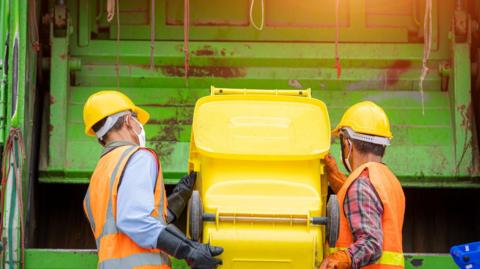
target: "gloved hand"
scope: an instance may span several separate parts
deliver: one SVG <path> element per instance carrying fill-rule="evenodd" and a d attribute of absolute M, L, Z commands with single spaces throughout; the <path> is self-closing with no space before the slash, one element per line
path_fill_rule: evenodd
<path fill-rule="evenodd" d="M 167 222 L 170 223 L 176 220 L 181 215 L 191 196 L 196 179 L 196 172 L 192 172 L 188 175 L 184 176 L 174 188 L 172 192 L 168 197 L 168 208 L 172 215 L 170 213 L 168 216 Z"/>
<path fill-rule="evenodd" d="M 168 225 L 160 234 L 157 240 L 157 248 L 178 259 L 184 259 L 192 269 L 214 269 L 223 262 L 219 259 L 214 257 L 223 253 L 223 248 L 199 243 L 188 239 L 182 232 L 172 225 Z"/>
<path fill-rule="evenodd" d="M 325 258 L 322 262 L 319 268 L 320 269 L 347 269 L 351 268 L 351 259 L 349 253 L 346 251 L 337 251 L 330 255 Z"/>
<path fill-rule="evenodd" d="M 337 193 L 343 185 L 347 179 L 347 178 L 339 169 L 336 161 L 334 157 L 329 154 L 325 157 L 324 161 L 325 163 L 325 169 L 327 174 L 327 178 L 330 185 L 335 193 Z"/>
<path fill-rule="evenodd" d="M 213 257 L 217 256 L 223 253 L 223 248 L 209 245 L 210 244 L 203 244 L 193 241 L 192 241 L 195 246 L 195 250 L 190 253 L 186 259 L 187 262 L 192 269 L 203 269 L 216 268 L 217 266 L 222 264 L 222 260 Z"/>

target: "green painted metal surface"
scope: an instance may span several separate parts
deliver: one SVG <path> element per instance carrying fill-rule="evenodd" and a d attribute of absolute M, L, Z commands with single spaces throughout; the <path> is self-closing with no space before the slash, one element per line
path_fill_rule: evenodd
<path fill-rule="evenodd" d="M 10 30 L 8 26 L 9 11 L 8 1 L 2 1 L 0 4 L 0 67 L 0 144 L 4 145 L 3 144 L 5 140 L 4 134 L 5 132 L 5 119 L 6 107 L 5 109 L 6 101 L 6 89 L 8 76 L 7 72 L 8 60 L 7 55 L 8 51 L 7 46 L 3 46 L 3 44 L 6 44 Z"/>
<path fill-rule="evenodd" d="M 456 269 L 458 268 L 451 257 L 447 254 L 421 254 L 415 253 L 417 254 L 405 254 L 405 268 L 408 269 L 425 268 L 452 269 Z"/>
<path fill-rule="evenodd" d="M 423 51 L 422 25 L 423 1 L 414 1 L 417 8 L 412 8 L 411 1 L 367 0 L 342 2 L 340 16 L 340 54 L 343 72 L 340 79 L 336 79 L 334 36 L 334 0 L 326 0 L 320 4 L 315 0 L 268 1 L 265 14 L 266 28 L 260 32 L 252 28 L 249 22 L 247 0 L 229 1 L 211 0 L 207 9 L 202 2 L 192 1 L 192 23 L 190 31 L 190 75 L 185 79 L 183 47 L 183 1 L 161 0 L 156 1 L 154 69 L 149 69 L 150 35 L 149 1 L 122 0 L 120 10 L 120 33 L 115 23 L 106 23 L 105 0 L 69 0 L 66 28 L 58 30 L 51 25 L 50 52 L 50 93 L 44 115 L 40 164 L 40 181 L 50 183 L 87 183 L 101 149 L 94 139 L 83 135 L 82 107 L 87 97 L 95 91 L 117 88 L 116 60 L 120 63 L 118 70 L 121 89 L 152 114 L 152 121 L 146 127 L 149 144 L 161 157 L 167 183 L 173 184 L 186 172 L 192 111 L 196 100 L 208 94 L 210 85 L 221 87 L 281 89 L 312 88 L 314 97 L 321 99 L 328 105 L 333 125 L 337 123 L 345 108 L 358 101 L 367 99 L 375 101 L 384 107 L 391 118 L 395 137 L 385 160 L 400 178 L 404 186 L 478 188 L 480 184 L 470 93 L 471 61 L 469 42 L 456 42 L 450 33 L 455 0 L 433 0 L 433 50 L 429 63 L 430 71 L 424 83 L 425 99 L 423 115 L 418 87 Z M 0 2 L 0 132 L 0 146 L 5 142 L 5 131 L 12 126 L 21 128 L 25 138 L 27 156 L 31 156 L 32 150 L 34 103 L 39 98 L 36 94 L 36 55 L 31 46 L 27 28 L 29 4 L 26 0 Z M 25 268 L 96 268 L 96 252 L 44 249 L 26 249 Z M 406 268 L 456 268 L 449 255 L 406 254 Z M 11 250 L 19 253 L 18 225 L 5 227 L 11 234 L 7 241 Z M 24 169 L 24 193 L 28 188 L 30 170 L 27 163 Z M 18 267 L 19 260 L 2 259 L 5 268 Z M 187 268 L 184 262 L 173 261 L 175 268 Z M 333 144 L 333 154 L 339 156 L 338 141 Z M 260 20 L 258 1 L 253 20 Z M 18 212 L 11 220 L 19 221 Z M 115 41 L 118 32 L 121 41 Z"/>
<path fill-rule="evenodd" d="M 1 263 L 0 268 L 20 268 L 22 239 L 21 230 L 21 223 L 27 215 L 25 209 L 21 204 L 26 205 L 28 200 L 27 195 L 30 186 L 31 158 L 33 150 L 32 142 L 34 133 L 33 124 L 35 105 L 37 99 L 36 90 L 36 54 L 33 49 L 27 25 L 29 21 L 28 16 L 29 5 L 27 0 L 15 1 L 9 1 L 0 2 L 0 42 L 1 46 L 0 57 L 0 148 L 3 152 L 4 144 L 12 129 L 19 131 L 18 137 L 24 138 L 15 140 L 13 150 L 7 153 L 11 159 L 21 166 L 17 170 L 13 170 L 14 165 L 11 161 L 6 164 L 12 168 L 5 175 L 5 188 L 1 190 L 4 198 L 4 206 L 2 210 L 3 225 L 2 244 Z M 29 157 L 24 162 L 22 156 Z"/>
<path fill-rule="evenodd" d="M 87 250 L 66 250 L 44 249 L 26 249 L 25 264 L 25 269 L 92 269 L 97 268 L 97 257 L 95 251 Z M 452 258 L 446 254 L 405 254 L 405 269 L 454 269 L 458 268 L 454 263 Z M 190 268 L 182 261 L 172 259 L 172 265 L 173 269 L 177 269 Z"/>
<path fill-rule="evenodd" d="M 267 3 L 265 14 L 265 29 L 259 33 L 251 26 L 249 20 L 249 0 L 229 1 L 214 0 L 207 3 L 196 1 L 191 1 L 191 28 L 190 39 L 195 40 L 229 40 L 234 41 L 253 40 L 276 41 L 332 41 L 335 31 L 332 27 L 335 23 L 335 0 L 328 0 L 320 2 L 313 0 L 303 0 L 300 4 L 294 0 Z M 340 22 L 343 27 L 342 31 L 341 40 L 349 42 L 406 42 L 411 38 L 408 33 L 418 31 L 420 27 L 415 22 L 413 12 L 418 16 L 421 11 L 421 6 L 415 13 L 414 6 L 408 1 L 400 1 L 396 5 L 386 1 L 375 1 L 361 0 L 348 2 L 343 0 L 340 4 Z M 183 40 L 183 2 L 172 0 L 156 0 L 155 35 L 158 40 Z M 124 1 L 120 7 L 120 16 L 122 20 L 120 35 L 122 39 L 142 40 L 150 35 L 149 19 L 149 2 L 130 1 Z M 90 30 L 101 35 L 101 28 L 109 26 L 105 20 L 104 14 L 95 9 L 95 1 L 90 0 L 87 4 L 79 7 L 79 18 L 84 21 L 86 26 L 81 28 L 79 38 L 80 44 L 88 44 L 88 35 L 84 33 Z M 254 21 L 261 21 L 260 3 L 256 2 L 253 13 Z M 117 32 L 116 25 L 105 37 L 115 39 Z M 435 5 L 434 12 L 434 18 L 439 14 Z M 390 10 L 395 10 L 394 16 Z"/>
<path fill-rule="evenodd" d="M 97 267 L 98 258 L 95 251 L 91 250 L 82 250 L 50 249 L 25 249 L 25 269 L 96 269 Z M 185 262 L 183 261 L 172 259 L 172 269 L 185 269 L 189 268 Z"/>
<path fill-rule="evenodd" d="M 321 6 L 309 0 L 297 6 L 295 1 L 283 1 L 266 5 L 266 30 L 258 32 L 248 24 L 247 0 L 233 2 L 215 1 L 210 8 L 202 8 L 193 0 L 190 36 L 190 75 L 185 79 L 183 43 L 183 2 L 164 0 L 156 2 L 154 68 L 150 68 L 150 11 L 148 2 L 122 1 L 120 8 L 120 41 L 113 40 L 117 34 L 116 18 L 111 24 L 106 22 L 105 11 L 93 0 L 81 5 L 76 1 L 68 1 L 68 33 L 51 37 L 50 104 L 49 118 L 43 124 L 50 127 L 41 139 L 46 151 L 42 152 L 40 166 L 40 182 L 87 183 L 101 150 L 95 139 L 84 136 L 82 124 L 82 106 L 89 95 L 100 90 L 117 88 L 117 78 L 121 90 L 151 113 L 152 119 L 146 127 L 149 146 L 156 150 L 161 159 L 167 183 L 174 183 L 186 172 L 192 111 L 196 100 L 208 94 L 211 84 L 219 87 L 281 89 L 312 88 L 313 96 L 325 101 L 329 109 L 332 125 L 336 124 L 345 109 L 352 104 L 361 100 L 372 100 L 384 107 L 391 120 L 395 137 L 387 153 L 385 161 L 400 178 L 404 186 L 427 187 L 480 187 L 474 148 L 470 87 L 470 57 L 468 43 L 455 43 L 448 37 L 455 1 L 434 1 L 433 18 L 433 49 L 429 63 L 430 70 L 424 83 L 425 97 L 423 115 L 419 86 L 423 49 L 422 28 L 415 23 L 424 8 L 418 2 L 415 10 L 410 1 L 355 1 L 350 5 L 341 7 L 341 43 L 339 49 L 343 75 L 337 80 L 334 64 L 334 1 L 327 1 Z M 297 9 L 303 16 L 292 16 L 289 7 Z M 339 156 L 339 145 L 335 142 L 332 149 L 334 155 Z M 315 14 L 324 14 L 320 22 Z"/>

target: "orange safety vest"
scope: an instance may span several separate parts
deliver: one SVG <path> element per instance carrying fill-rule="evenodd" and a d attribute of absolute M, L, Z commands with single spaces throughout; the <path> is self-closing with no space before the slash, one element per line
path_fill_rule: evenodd
<path fill-rule="evenodd" d="M 393 269 L 404 268 L 404 259 L 402 245 L 402 230 L 405 207 L 405 197 L 400 183 L 396 177 L 385 164 L 374 162 L 369 162 L 359 167 L 353 171 L 337 194 L 340 207 L 340 219 L 339 236 L 335 248 L 330 249 L 331 252 L 347 249 L 353 242 L 352 234 L 343 208 L 343 205 L 347 191 L 351 185 L 365 169 L 368 169 L 369 178 L 383 205 L 382 225 L 383 237 L 382 255 L 378 261 L 362 268 L 375 269 Z"/>
<path fill-rule="evenodd" d="M 84 210 L 89 221 L 95 238 L 98 251 L 98 268 L 103 269 L 167 269 L 171 268 L 171 264 L 168 255 L 162 252 L 158 249 L 146 249 L 139 246 L 125 234 L 119 231 L 116 225 L 117 193 L 120 181 L 129 158 L 140 148 L 137 146 L 129 145 L 117 147 L 101 157 L 91 178 L 88 190 L 84 200 Z M 158 160 L 158 173 L 154 195 L 155 201 L 154 210 L 151 215 L 155 217 L 166 226 L 166 221 L 167 204 L 161 169 Z M 159 215 L 159 209 L 163 214 Z"/>

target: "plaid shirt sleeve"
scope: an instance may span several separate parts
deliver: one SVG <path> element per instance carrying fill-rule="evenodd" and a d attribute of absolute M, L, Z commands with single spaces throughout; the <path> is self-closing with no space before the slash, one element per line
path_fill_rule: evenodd
<path fill-rule="evenodd" d="M 375 262 L 382 256 L 382 245 L 383 239 L 382 224 L 383 206 L 375 190 L 368 177 L 368 170 L 365 170 L 352 184 L 348 190 L 344 202 L 344 208 L 345 214 L 348 220 L 350 229 L 352 233 L 354 243 L 349 247 L 348 251 L 351 257 L 352 263 L 352 268 L 356 269 Z"/>

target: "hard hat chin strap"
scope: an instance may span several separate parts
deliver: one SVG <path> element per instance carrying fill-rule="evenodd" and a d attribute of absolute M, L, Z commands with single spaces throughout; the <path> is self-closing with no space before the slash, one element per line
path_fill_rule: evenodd
<path fill-rule="evenodd" d="M 358 133 L 347 127 L 345 127 L 341 130 L 349 137 L 353 139 L 362 141 L 366 142 L 385 146 L 389 146 L 390 144 L 390 139 L 385 137 L 370 135 L 369 135 Z"/>
<path fill-rule="evenodd" d="M 118 120 L 121 117 L 130 113 L 129 111 L 123 111 L 115 114 L 111 115 L 107 117 L 105 122 L 103 126 L 96 132 L 96 135 L 98 139 L 103 140 L 104 135 L 111 129 Z"/>

